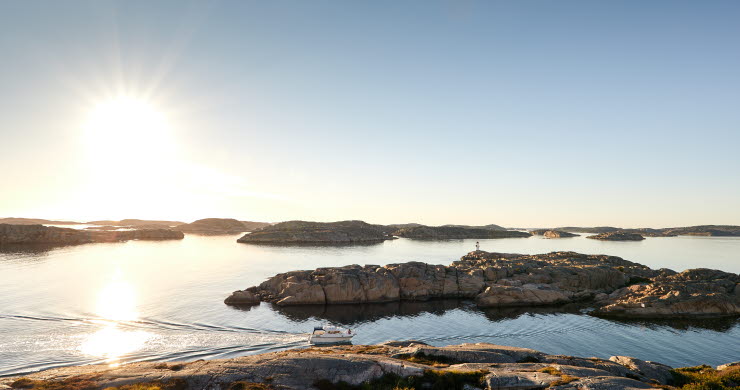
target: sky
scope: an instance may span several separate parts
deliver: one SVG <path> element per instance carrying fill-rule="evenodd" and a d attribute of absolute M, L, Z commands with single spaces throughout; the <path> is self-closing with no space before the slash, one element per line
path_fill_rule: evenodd
<path fill-rule="evenodd" d="M 0 1 L 0 216 L 82 220 L 134 218 L 190 221 L 211 216 L 260 221 L 361 219 L 372 223 L 497 224 L 512 227 L 579 226 L 664 227 L 703 224 L 740 224 L 740 2 L 732 1 L 479 1 L 48 1 Z"/>

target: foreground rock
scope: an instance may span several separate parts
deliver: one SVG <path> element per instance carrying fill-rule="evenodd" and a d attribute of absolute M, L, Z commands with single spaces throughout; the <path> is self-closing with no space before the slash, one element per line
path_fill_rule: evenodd
<path fill-rule="evenodd" d="M 181 232 L 165 229 L 147 229 L 116 231 L 99 231 L 83 230 L 35 225 L 18 225 L 0 224 L 0 245 L 41 245 L 58 246 L 100 242 L 114 242 L 132 240 L 158 240 L 181 239 L 185 236 Z"/>
<path fill-rule="evenodd" d="M 259 230 L 243 236 L 236 242 L 245 243 L 297 244 L 340 244 L 380 242 L 394 238 L 388 232 L 387 227 L 380 225 L 373 225 L 360 221 L 344 221 L 328 223 L 299 221 L 288 221 L 265 227 Z"/>
<path fill-rule="evenodd" d="M 244 222 L 235 219 L 213 218 L 195 220 L 193 223 L 179 225 L 175 229 L 186 233 L 190 233 L 208 235 L 221 235 L 242 233 L 249 230 L 254 227 L 247 227 Z"/>
<path fill-rule="evenodd" d="M 403 300 L 416 301 L 443 298 L 474 299 L 478 307 L 507 307 L 553 305 L 578 302 L 585 302 L 595 305 L 597 315 L 689 317 L 706 315 L 727 316 L 740 314 L 740 292 L 738 275 L 713 270 L 690 270 L 679 274 L 667 269 L 656 270 L 613 256 L 580 254 L 572 252 L 558 252 L 536 255 L 509 254 L 474 251 L 448 266 L 413 262 L 385 265 L 355 265 L 282 273 L 272 277 L 259 285 L 235 292 L 225 300 L 227 304 L 256 304 L 262 301 L 275 303 L 280 306 L 391 302 Z"/>
<path fill-rule="evenodd" d="M 448 225 L 435 227 L 427 226 L 416 226 L 401 228 L 393 232 L 393 235 L 400 237 L 416 239 L 484 239 L 507 238 L 524 238 L 532 236 L 529 232 L 502 230 L 487 228 L 474 228 Z"/>
<path fill-rule="evenodd" d="M 580 235 L 571 233 L 564 231 L 558 230 L 540 229 L 530 231 L 531 234 L 536 235 L 541 235 L 547 238 L 561 238 L 576 237 Z"/>
<path fill-rule="evenodd" d="M 680 317 L 740 315 L 740 277 L 736 274 L 707 269 L 694 269 L 675 274 L 669 274 L 656 277 L 651 281 L 623 288 L 614 292 L 601 302 L 602 307 L 597 310 L 594 314 L 609 316 L 628 317 L 671 318 Z"/>
<path fill-rule="evenodd" d="M 613 356 L 609 360 L 547 354 L 536 350 L 481 343 L 434 347 L 417 341 L 392 341 L 377 345 L 316 347 L 228 359 L 175 363 L 142 362 L 113 367 L 106 365 L 93 365 L 52 369 L 22 377 L 0 378 L 0 387 L 48 389 L 74 388 L 123 390 L 128 389 L 251 389 L 272 390 L 353 389 L 370 388 L 384 390 L 397 388 L 420 389 L 539 389 L 546 388 L 591 389 L 648 389 L 673 384 L 675 370 L 666 365 L 622 356 Z"/>
<path fill-rule="evenodd" d="M 601 240 L 612 241 L 640 241 L 645 239 L 641 234 L 632 232 L 620 231 L 614 231 L 616 232 L 602 233 L 597 235 L 587 236 L 586 238 Z"/>

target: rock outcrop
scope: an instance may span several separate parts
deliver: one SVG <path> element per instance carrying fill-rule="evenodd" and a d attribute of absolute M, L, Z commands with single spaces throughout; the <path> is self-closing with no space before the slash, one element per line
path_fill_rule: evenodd
<path fill-rule="evenodd" d="M 353 389 L 368 388 L 388 390 L 395 388 L 438 389 L 456 388 L 496 390 L 557 388 L 580 389 L 650 389 L 673 384 L 672 368 L 662 364 L 621 356 L 606 359 L 551 355 L 536 350 L 481 343 L 435 347 L 416 341 L 391 341 L 376 345 L 314 347 L 227 359 L 175 363 L 141 362 L 118 366 L 96 365 L 57 368 L 19 377 L 0 378 L 0 388 L 59 389 L 70 387 L 79 388 L 120 390 L 137 388 L 190 389 L 250 389 L 273 390 Z"/>
<path fill-rule="evenodd" d="M 494 253 L 474 251 L 448 266 L 411 262 L 381 266 L 375 265 L 320 268 L 313 271 L 295 271 L 276 275 L 258 286 L 246 290 L 259 296 L 261 300 L 283 305 L 384 302 L 402 300 L 424 300 L 436 298 L 477 298 L 480 306 L 510 306 L 553 303 L 584 299 L 599 293 L 611 292 L 625 285 L 632 277 L 651 277 L 659 274 L 647 267 L 612 256 L 596 255 L 586 255 L 570 252 L 556 252 L 540 255 L 525 255 Z"/>
<path fill-rule="evenodd" d="M 398 301 L 420 301 L 443 298 L 474 299 L 478 307 L 507 307 L 553 305 L 577 302 L 587 302 L 597 305 L 596 315 L 635 316 L 723 316 L 740 314 L 740 292 L 738 275 L 714 270 L 690 270 L 679 274 L 667 269 L 656 270 L 613 256 L 580 254 L 572 252 L 556 252 L 538 255 L 509 254 L 474 251 L 448 266 L 413 262 L 384 265 L 355 265 L 289 272 L 276 275 L 257 286 L 235 292 L 225 300 L 229 304 L 255 304 L 260 301 L 271 302 L 279 306 L 393 302 Z"/>
<path fill-rule="evenodd" d="M 587 236 L 586 238 L 601 240 L 612 241 L 640 241 L 645 239 L 641 234 L 632 232 L 623 231 L 619 230 L 621 231 L 617 231 L 606 233 L 602 233 L 597 235 Z"/>
<path fill-rule="evenodd" d="M 541 235 L 547 238 L 559 238 L 576 237 L 580 235 L 560 230 L 540 229 L 530 231 L 531 234 L 536 235 Z"/>
<path fill-rule="evenodd" d="M 400 237 L 416 239 L 430 239 L 434 240 L 443 239 L 484 239 L 507 238 L 524 238 L 532 236 L 529 232 L 502 230 L 483 228 L 473 228 L 457 226 L 448 226 L 435 227 L 429 226 L 416 226 L 401 228 L 393 232 L 393 235 Z"/>
<path fill-rule="evenodd" d="M 183 224 L 175 227 L 176 230 L 188 233 L 207 235 L 221 235 L 242 233 L 250 229 L 242 222 L 235 219 L 215 218 L 207 218 L 205 219 L 200 219 L 188 224 Z"/>
<path fill-rule="evenodd" d="M 385 240 L 393 239 L 386 226 L 369 224 L 362 221 L 343 221 L 327 223 L 300 221 L 289 221 L 267 226 L 257 231 L 245 235 L 236 242 L 246 243 L 291 244 L 344 244 L 381 242 Z"/>
<path fill-rule="evenodd" d="M 39 245 L 58 246 L 100 242 L 114 242 L 132 240 L 158 240 L 181 239 L 185 236 L 181 232 L 165 229 L 146 229 L 115 231 L 99 231 L 83 230 L 35 225 L 18 225 L 0 224 L 0 245 Z"/>
<path fill-rule="evenodd" d="M 707 269 L 694 269 L 675 274 L 668 274 L 655 277 L 650 281 L 625 287 L 611 293 L 609 297 L 600 302 L 602 306 L 595 311 L 597 315 L 635 318 L 640 317 L 658 318 L 665 317 L 725 316 L 740 315 L 740 276 L 736 274 Z"/>

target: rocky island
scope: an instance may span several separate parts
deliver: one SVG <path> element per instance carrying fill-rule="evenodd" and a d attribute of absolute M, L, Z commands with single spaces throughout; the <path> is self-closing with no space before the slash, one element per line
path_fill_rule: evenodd
<path fill-rule="evenodd" d="M 580 235 L 560 230 L 542 229 L 537 229 L 529 232 L 534 235 L 541 235 L 547 238 L 561 238 L 576 237 Z"/>
<path fill-rule="evenodd" d="M 327 223 L 300 221 L 287 221 L 264 227 L 254 232 L 245 235 L 236 241 L 240 243 L 292 244 L 337 244 L 370 243 L 380 242 L 394 238 L 389 232 L 386 226 L 369 224 L 362 221 L 343 221 Z"/>
<path fill-rule="evenodd" d="M 112 367 L 105 365 L 92 365 L 51 369 L 21 377 L 0 378 L 0 388 L 47 390 L 67 389 L 84 390 L 194 390 L 198 389 L 227 390 L 397 390 L 401 389 L 498 390 L 554 389 L 621 390 L 666 388 L 681 389 L 730 389 L 740 385 L 740 367 L 731 363 L 714 368 L 707 366 L 675 369 L 664 364 L 623 356 L 613 356 L 608 359 L 547 354 L 536 350 L 483 343 L 453 345 L 438 347 L 415 341 L 390 341 L 376 345 L 361 345 L 314 347 L 227 359 L 174 363 L 141 362 Z"/>
<path fill-rule="evenodd" d="M 571 252 L 555 252 L 537 255 L 510 254 L 473 251 L 448 266 L 413 262 L 393 264 L 321 268 L 311 271 L 295 271 L 279 274 L 256 286 L 233 292 L 224 303 L 236 305 L 256 304 L 263 301 L 282 306 L 389 302 L 403 300 L 423 300 L 443 298 L 473 299 L 479 307 L 505 307 L 555 305 L 576 302 L 587 302 L 597 308 L 594 315 L 621 316 L 636 312 L 645 317 L 740 316 L 740 278 L 737 274 L 708 270 L 688 270 L 681 273 L 666 269 L 657 270 L 613 256 L 601 255 L 587 255 Z"/>
<path fill-rule="evenodd" d="M 585 238 L 593 239 L 609 241 L 640 241 L 645 239 L 641 234 L 632 232 L 625 231 L 616 231 L 607 233 L 603 233 L 596 235 L 588 236 Z"/>
<path fill-rule="evenodd" d="M 414 226 L 406 227 L 395 230 L 392 234 L 399 237 L 417 239 L 428 239 L 432 240 L 445 239 L 483 239 L 506 238 L 524 238 L 532 236 L 527 232 L 508 230 L 502 230 L 493 228 L 475 227 L 456 226 L 450 225 L 433 227 L 421 225 L 422 226 Z"/>
<path fill-rule="evenodd" d="M 131 240 L 157 240 L 180 239 L 184 237 L 183 233 L 167 229 L 144 229 L 130 230 L 96 231 L 54 227 L 39 225 L 20 225 L 0 224 L 0 246 L 9 245 L 36 245 L 59 246 L 101 242 L 115 242 Z"/>

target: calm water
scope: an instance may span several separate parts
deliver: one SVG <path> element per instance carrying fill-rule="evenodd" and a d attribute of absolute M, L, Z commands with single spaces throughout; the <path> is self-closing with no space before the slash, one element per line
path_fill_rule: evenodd
<path fill-rule="evenodd" d="M 355 343 L 375 343 L 393 339 L 417 339 L 436 345 L 470 342 L 486 342 L 534 348 L 549 353 L 604 357 L 619 354 L 681 366 L 705 363 L 714 365 L 740 360 L 740 320 L 684 322 L 624 322 L 600 319 L 581 314 L 577 308 L 522 310 L 480 310 L 469 302 L 446 301 L 329 307 L 274 308 L 266 303 L 249 309 L 232 308 L 221 303 L 231 291 L 251 286 L 280 271 L 352 264 L 383 264 L 415 260 L 446 265 L 474 248 L 474 240 L 431 242 L 402 239 L 366 246 L 330 247 L 288 247 L 236 244 L 236 236 L 207 237 L 188 235 L 181 241 L 93 244 L 42 251 L 0 251 L 0 376 L 60 366 L 95 363 L 118 363 L 146 360 L 188 360 L 232 357 L 306 345 L 305 333 L 322 320 L 356 328 Z M 677 270 L 704 267 L 740 272 L 740 238 L 695 237 L 649 238 L 641 242 L 604 242 L 579 238 L 550 240 L 534 237 L 526 239 L 480 240 L 483 250 L 524 253 L 539 253 L 562 250 L 616 255 L 657 268 L 666 267 Z"/>

